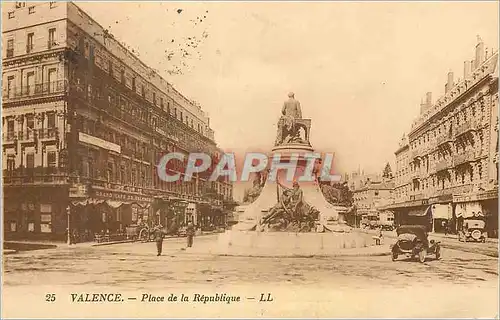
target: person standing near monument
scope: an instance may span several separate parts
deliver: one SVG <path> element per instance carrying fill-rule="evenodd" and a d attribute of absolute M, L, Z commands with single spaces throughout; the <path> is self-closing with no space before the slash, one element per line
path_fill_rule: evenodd
<path fill-rule="evenodd" d="M 195 228 L 192 222 L 189 222 L 186 229 L 187 241 L 187 247 L 192 247 L 193 243 L 194 236 L 195 232 Z"/>
<path fill-rule="evenodd" d="M 159 225 L 157 227 L 156 225 L 154 232 L 154 236 L 156 244 L 157 250 L 157 256 L 160 256 L 162 252 L 162 247 L 164 235 L 163 230 L 162 232 L 161 227 L 163 226 Z"/>

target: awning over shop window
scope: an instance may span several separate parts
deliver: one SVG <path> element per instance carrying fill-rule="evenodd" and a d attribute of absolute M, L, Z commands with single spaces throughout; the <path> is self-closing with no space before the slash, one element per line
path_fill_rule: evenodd
<path fill-rule="evenodd" d="M 81 206 L 92 205 L 96 205 L 104 203 L 104 200 L 94 199 L 95 198 L 91 198 L 87 199 L 78 201 L 72 201 L 72 205 L 75 206 Z"/>
<path fill-rule="evenodd" d="M 408 212 L 408 216 L 418 216 L 422 217 L 425 216 L 431 212 L 431 208 L 430 206 L 424 209 L 413 209 Z"/>
<path fill-rule="evenodd" d="M 458 203 L 455 209 L 455 214 L 457 218 L 460 217 L 466 218 L 478 216 L 484 216 L 484 211 L 481 204 L 478 202 L 471 202 L 467 203 Z"/>
<path fill-rule="evenodd" d="M 125 204 L 124 202 L 111 200 L 107 200 L 106 202 L 108 206 L 109 206 L 116 209 L 117 208 L 121 207 L 124 203 Z"/>
<path fill-rule="evenodd" d="M 452 209 L 450 205 L 436 204 L 432 206 L 432 213 L 433 219 L 451 219 L 452 217 Z"/>

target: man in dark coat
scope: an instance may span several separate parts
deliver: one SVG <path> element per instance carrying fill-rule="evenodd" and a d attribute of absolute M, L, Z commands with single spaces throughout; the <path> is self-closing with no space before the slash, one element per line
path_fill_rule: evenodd
<path fill-rule="evenodd" d="M 161 225 L 159 225 L 155 228 L 154 233 L 154 234 L 157 250 L 157 256 L 160 256 L 162 252 L 162 247 L 164 234 L 162 230 L 161 229 Z"/>
<path fill-rule="evenodd" d="M 186 232 L 187 238 L 187 245 L 188 247 L 192 247 L 193 243 L 193 240 L 195 232 L 195 228 L 192 222 L 189 222 L 187 226 Z"/>

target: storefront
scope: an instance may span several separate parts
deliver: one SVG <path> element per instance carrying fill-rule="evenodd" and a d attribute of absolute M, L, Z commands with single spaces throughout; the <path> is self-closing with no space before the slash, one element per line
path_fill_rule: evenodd
<path fill-rule="evenodd" d="M 66 228 L 67 218 L 66 209 L 68 202 L 68 188 L 65 186 L 54 188 L 55 187 L 33 186 L 25 186 L 21 187 L 4 187 L 3 209 L 4 217 L 4 240 L 43 240 L 64 241 Z"/>
<path fill-rule="evenodd" d="M 452 224 L 453 214 L 452 203 L 446 204 L 435 204 L 431 205 L 431 209 L 433 222 L 433 231 L 437 233 L 448 233 L 453 231 Z"/>
<path fill-rule="evenodd" d="M 473 195 L 460 195 L 454 196 L 455 210 L 455 216 L 457 220 L 457 228 L 461 227 L 465 219 L 477 217 L 485 221 L 486 223 L 486 231 L 488 232 L 488 236 L 492 238 L 498 238 L 498 191 L 496 188 L 495 190 L 483 191 Z"/>

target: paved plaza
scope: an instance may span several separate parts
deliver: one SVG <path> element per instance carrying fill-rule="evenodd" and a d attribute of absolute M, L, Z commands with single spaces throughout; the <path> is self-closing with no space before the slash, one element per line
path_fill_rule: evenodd
<path fill-rule="evenodd" d="M 221 304 L 221 308 L 206 308 L 207 304 L 196 303 L 186 307 L 179 303 L 160 306 L 154 303 L 140 304 L 145 316 L 243 316 L 238 310 L 246 309 L 245 316 L 303 316 L 348 317 L 364 316 L 405 317 L 475 316 L 492 317 L 496 315 L 498 296 L 498 259 L 486 255 L 443 248 L 443 258 L 439 260 L 430 259 L 424 264 L 402 258 L 393 263 L 388 255 L 291 258 L 254 258 L 204 254 L 202 248 L 216 241 L 216 235 L 195 238 L 195 248 L 185 249 L 185 239 L 169 239 L 164 241 L 164 254 L 157 258 L 155 243 L 130 243 L 96 247 L 82 246 L 25 252 L 6 256 L 4 267 L 4 311 L 6 316 L 29 316 L 39 312 L 48 316 L 105 316 L 124 317 L 137 315 L 137 301 L 130 301 L 117 307 L 92 308 L 92 315 L 85 304 L 70 303 L 70 293 L 96 292 L 115 292 L 140 298 L 140 293 L 176 294 L 202 292 L 206 294 L 225 293 L 229 295 L 242 295 L 243 303 Z M 38 300 L 41 308 L 10 309 L 11 302 L 31 296 L 28 301 Z M 56 313 L 44 300 L 44 293 L 55 292 L 59 298 L 52 306 L 59 306 Z M 272 294 L 273 302 L 258 302 L 261 293 Z M 161 313 L 168 309 L 170 313 Z"/>

